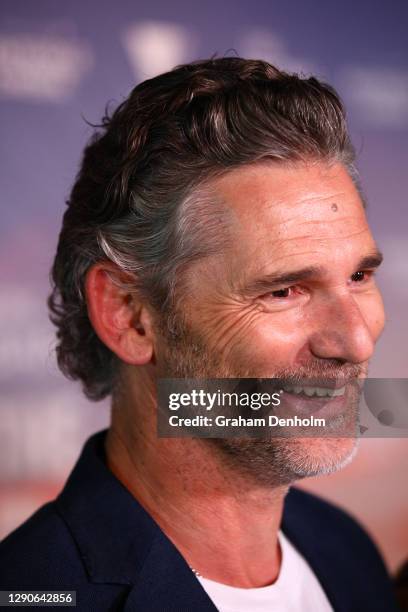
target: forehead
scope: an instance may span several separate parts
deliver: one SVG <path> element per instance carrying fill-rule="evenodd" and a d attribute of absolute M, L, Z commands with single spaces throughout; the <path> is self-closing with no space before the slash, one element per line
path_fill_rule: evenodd
<path fill-rule="evenodd" d="M 360 250 L 374 248 L 374 242 L 369 229 L 360 195 L 344 167 L 340 164 L 329 165 L 321 162 L 307 165 L 303 164 L 289 166 L 266 164 L 237 169 L 217 180 L 215 186 L 216 190 L 231 214 L 231 248 L 229 253 L 236 265 L 245 264 L 245 269 L 267 265 L 273 262 L 303 263 L 311 258 L 325 260 L 329 254 L 331 257 L 352 255 L 361 256 Z"/>

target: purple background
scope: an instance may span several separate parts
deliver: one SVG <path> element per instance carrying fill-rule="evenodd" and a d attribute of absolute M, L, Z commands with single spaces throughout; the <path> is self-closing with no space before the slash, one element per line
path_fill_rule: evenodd
<path fill-rule="evenodd" d="M 53 352 L 53 330 L 48 322 L 45 301 L 48 291 L 48 276 L 67 195 L 76 172 L 83 146 L 93 130 L 83 120 L 98 123 L 108 100 L 117 105 L 136 83 L 182 62 L 235 50 L 240 56 L 264 58 L 286 69 L 313 73 L 335 85 L 347 105 L 353 139 L 357 149 L 362 180 L 369 203 L 369 216 L 378 244 L 385 254 L 385 264 L 379 276 L 387 311 L 387 325 L 371 368 L 371 376 L 406 377 L 408 373 L 406 312 L 408 299 L 407 227 L 408 115 L 408 5 L 401 0 L 390 3 L 367 1 L 334 3 L 318 0 L 311 2 L 266 1 L 182 2 L 87 2 L 1 2 L 0 45 L 1 164 L 0 289 L 0 495 L 0 538 L 43 501 L 54 495 L 67 475 L 86 436 L 108 423 L 108 404 L 91 404 L 83 398 L 76 384 L 65 381 L 56 368 Z M 407 440 L 364 440 L 358 459 L 339 475 L 307 481 L 306 486 L 331 497 L 357 514 L 377 539 L 392 569 L 408 554 L 408 528 L 404 521 L 408 508 L 408 494 L 405 476 L 408 465 Z"/>

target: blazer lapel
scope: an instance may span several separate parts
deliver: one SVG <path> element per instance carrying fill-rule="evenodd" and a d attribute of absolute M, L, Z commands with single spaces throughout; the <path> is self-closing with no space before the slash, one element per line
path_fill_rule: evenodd
<path fill-rule="evenodd" d="M 179 552 L 161 531 L 157 536 L 146 559 L 135 584 L 129 594 L 124 608 L 125 612 L 137 611 L 150 612 L 186 612 L 216 612 L 216 608 Z"/>

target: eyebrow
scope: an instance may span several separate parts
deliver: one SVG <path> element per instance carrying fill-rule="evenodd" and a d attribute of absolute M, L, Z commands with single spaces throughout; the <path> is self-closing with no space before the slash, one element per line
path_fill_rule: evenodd
<path fill-rule="evenodd" d="M 326 270 L 323 266 L 309 266 L 303 268 L 282 273 L 278 272 L 271 273 L 251 280 L 244 286 L 239 289 L 239 295 L 243 297 L 252 297 L 268 291 L 273 287 L 295 283 L 301 281 L 308 280 L 314 277 L 323 276 Z M 379 267 L 383 260 L 383 256 L 381 252 L 377 250 L 376 251 L 361 258 L 356 266 L 355 270 L 374 269 Z"/>

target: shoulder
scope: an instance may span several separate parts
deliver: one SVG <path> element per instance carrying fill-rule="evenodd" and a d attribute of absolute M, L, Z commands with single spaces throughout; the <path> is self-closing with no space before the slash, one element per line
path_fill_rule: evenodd
<path fill-rule="evenodd" d="M 327 538 L 332 542 L 336 541 L 339 545 L 346 540 L 349 547 L 351 543 L 379 556 L 379 554 L 373 541 L 359 521 L 345 510 L 335 504 L 315 495 L 298 488 L 291 488 L 285 502 L 285 513 L 284 518 L 287 523 L 301 523 L 307 527 L 307 532 L 315 541 L 322 537 Z"/>
<path fill-rule="evenodd" d="M 365 609 L 390 611 L 397 610 L 390 578 L 381 555 L 375 543 L 360 523 L 347 512 L 336 505 L 297 488 L 292 488 L 286 497 L 282 529 L 300 553 L 305 557 L 333 600 L 337 602 L 340 609 L 357 610 Z M 347 583 L 347 591 L 343 588 Z"/>
<path fill-rule="evenodd" d="M 90 581 L 84 561 L 76 543 L 58 509 L 56 502 L 50 502 L 39 509 L 24 523 L 0 542 L 0 590 L 20 590 L 43 591 L 51 590 L 76 592 L 78 610 L 116 610 L 122 609 L 127 596 L 127 590 L 117 584 L 94 584 Z"/>
<path fill-rule="evenodd" d="M 50 502 L 39 509 L 25 522 L 3 540 L 0 544 L 0 565 L 1 587 L 7 588 L 27 586 L 31 583 L 38 588 L 39 584 L 46 582 L 45 586 L 73 583 L 83 582 L 86 578 L 85 569 L 79 557 L 75 543 L 64 521 L 58 513 L 55 502 Z"/>

